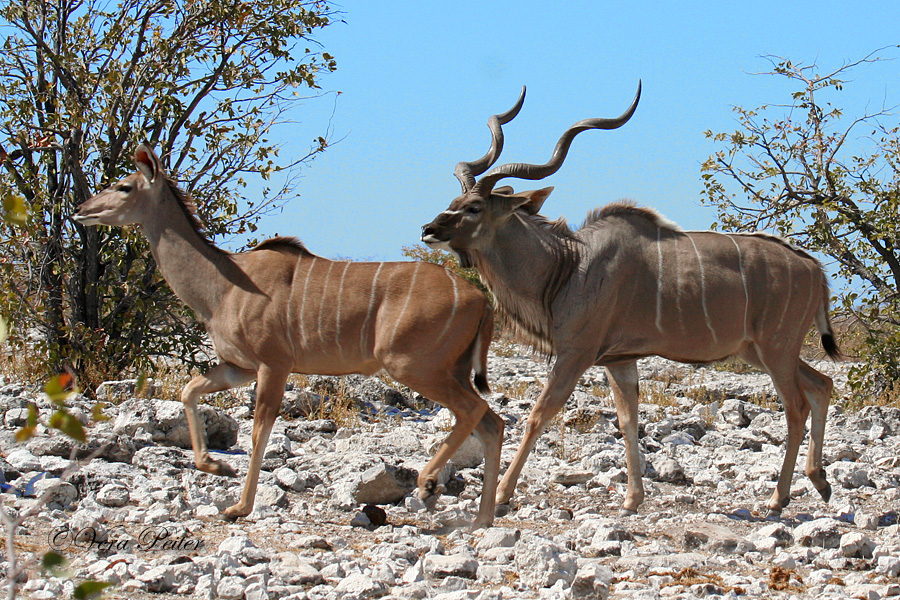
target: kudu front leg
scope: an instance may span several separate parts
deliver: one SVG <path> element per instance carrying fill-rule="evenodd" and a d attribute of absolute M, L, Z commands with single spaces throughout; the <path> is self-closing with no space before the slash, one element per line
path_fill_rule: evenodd
<path fill-rule="evenodd" d="M 199 417 L 198 408 L 198 399 L 205 394 L 221 391 L 249 383 L 255 378 L 255 372 L 242 369 L 229 364 L 220 364 L 209 371 L 192 379 L 185 387 L 182 392 L 182 401 L 184 405 L 197 469 L 206 472 L 217 475 L 233 477 L 237 475 L 232 467 L 223 461 L 214 460 L 209 456 L 205 428 Z"/>
<path fill-rule="evenodd" d="M 644 492 L 642 478 L 641 456 L 638 444 L 638 406 L 639 400 L 638 371 L 636 361 L 626 364 L 606 367 L 614 397 L 619 424 L 625 445 L 628 480 L 626 495 L 621 509 L 624 514 L 635 514 L 644 498 Z"/>
<path fill-rule="evenodd" d="M 241 497 L 238 503 L 224 510 L 224 517 L 228 520 L 232 520 L 249 515 L 253 508 L 260 470 L 266 447 L 272 428 L 279 412 L 289 371 L 275 371 L 263 366 L 259 371 L 252 437 L 252 449 L 249 467 Z"/>
<path fill-rule="evenodd" d="M 560 355 L 548 377 L 548 382 L 538 398 L 528 417 L 522 442 L 514 458 L 499 484 L 496 499 L 497 504 L 507 504 L 514 494 L 519 476 L 538 438 L 553 418 L 562 408 L 574 390 L 577 380 L 591 364 L 583 365 L 578 356 L 573 359 Z"/>

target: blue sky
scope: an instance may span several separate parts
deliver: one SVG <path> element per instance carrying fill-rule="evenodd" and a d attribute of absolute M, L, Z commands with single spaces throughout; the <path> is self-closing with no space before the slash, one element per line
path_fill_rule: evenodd
<path fill-rule="evenodd" d="M 656 209 L 688 229 L 707 229 L 716 217 L 713 209 L 701 206 L 700 164 L 717 148 L 702 132 L 734 130 L 737 124 L 732 107 L 788 102 L 792 89 L 784 78 L 754 74 L 772 67 L 763 55 L 778 55 L 831 70 L 881 47 L 900 44 L 900 2 L 588 2 L 365 2 L 348 0 L 340 5 L 345 23 L 334 23 L 316 37 L 338 61 L 337 71 L 320 79 L 323 89 L 342 93 L 307 101 L 289 128 L 273 133 L 285 142 L 285 152 L 306 150 L 307 143 L 331 126 L 334 145 L 305 169 L 297 198 L 261 223 L 260 235 L 296 235 L 316 254 L 364 260 L 402 260 L 401 247 L 417 243 L 420 230 L 460 192 L 452 171 L 457 161 L 478 159 L 489 148 L 488 116 L 509 109 L 524 83 L 529 89 L 520 115 L 504 128 L 507 143 L 499 162 L 545 163 L 564 128 L 586 117 L 616 117 L 631 103 L 639 78 L 643 81 L 642 100 L 633 119 L 618 131 L 590 131 L 578 136 L 561 171 L 539 184 L 508 179 L 516 188 L 556 186 L 542 212 L 552 218 L 563 216 L 577 226 L 591 208 L 626 197 Z M 853 81 L 830 99 L 850 115 L 900 104 L 900 49 L 892 47 L 881 54 L 894 60 L 856 68 Z"/>

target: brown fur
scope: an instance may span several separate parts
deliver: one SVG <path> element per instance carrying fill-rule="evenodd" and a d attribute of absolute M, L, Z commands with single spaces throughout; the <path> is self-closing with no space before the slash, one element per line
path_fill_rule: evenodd
<path fill-rule="evenodd" d="M 159 267 L 173 291 L 205 322 L 221 364 L 188 382 L 182 393 L 197 469 L 217 475 L 236 475 L 230 465 L 210 457 L 198 403 L 202 395 L 257 381 L 250 463 L 240 501 L 223 512 L 230 519 L 248 515 L 252 510 L 265 447 L 282 402 L 286 382 L 290 373 L 337 375 L 353 373 L 372 375 L 383 369 L 396 380 L 451 410 L 456 418 L 455 426 L 419 476 L 419 496 L 432 506 L 440 493 L 438 477 L 445 464 L 472 432 L 477 431 L 485 445 L 484 492 L 475 526 L 489 526 L 493 519 L 504 423 L 475 391 L 471 377 L 474 368 L 476 386 L 487 391 L 487 355 L 494 315 L 484 295 L 452 272 L 431 263 L 363 263 L 329 260 L 311 254 L 296 238 L 275 237 L 244 253 L 226 253 L 205 238 L 191 201 L 163 172 L 158 158 L 150 149 L 140 145 L 134 154 L 138 171 L 82 204 L 73 219 L 85 225 L 140 225 Z"/>

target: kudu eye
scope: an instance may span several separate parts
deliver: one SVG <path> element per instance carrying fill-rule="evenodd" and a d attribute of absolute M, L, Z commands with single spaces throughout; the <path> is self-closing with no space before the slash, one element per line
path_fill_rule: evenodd
<path fill-rule="evenodd" d="M 117 187 L 118 192 L 126 193 L 126 194 L 131 192 L 132 190 L 132 186 L 127 184 L 122 184 Z"/>
<path fill-rule="evenodd" d="M 477 204 L 474 204 L 467 207 L 466 212 L 469 214 L 479 214 L 482 210 L 482 206 Z"/>

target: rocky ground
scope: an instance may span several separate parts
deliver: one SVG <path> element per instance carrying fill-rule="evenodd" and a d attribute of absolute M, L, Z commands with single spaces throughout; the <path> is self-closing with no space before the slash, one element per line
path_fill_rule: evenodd
<path fill-rule="evenodd" d="M 218 511 L 237 500 L 242 482 L 195 471 L 180 403 L 131 397 L 127 385 L 106 385 L 98 392 L 119 402 L 105 410 L 113 419 L 88 428 L 89 444 L 75 448 L 63 435 L 39 427 L 37 437 L 19 445 L 13 435 L 27 420 L 27 403 L 36 401 L 46 422 L 51 406 L 33 389 L 0 379 L 0 470 L 4 476 L 2 505 L 11 515 L 26 511 L 72 462 L 70 457 L 100 454 L 55 491 L 49 504 L 19 530 L 14 543 L 20 560 L 56 548 L 70 560 L 68 571 L 74 580 L 91 579 L 113 582 L 108 598 L 336 599 L 341 598 L 637 598 L 880 598 L 900 595 L 900 409 L 869 407 L 852 414 L 831 407 L 824 454 L 834 493 L 829 505 L 823 502 L 798 467 L 790 505 L 779 520 L 766 520 L 763 504 L 772 491 L 782 459 L 786 426 L 767 376 L 683 366 L 652 358 L 642 362 L 641 430 L 647 498 L 637 516 L 617 516 L 625 488 L 624 451 L 602 369 L 586 373 L 566 409 L 540 440 L 523 473 L 513 507 L 490 529 L 469 533 L 464 526 L 476 512 L 481 484 L 480 444 L 472 438 L 443 473 L 447 491 L 432 514 L 411 493 L 416 474 L 453 422 L 449 414 L 379 380 L 310 378 L 310 387 L 290 390 L 269 444 L 254 514 L 233 524 L 218 519 Z M 549 365 L 526 355 L 491 357 L 492 406 L 507 422 L 503 467 L 510 461 Z M 247 388 L 226 408 L 203 408 L 212 446 L 244 476 L 250 444 L 252 388 Z M 44 599 L 72 597 L 73 581 L 42 574 L 33 564 L 18 586 L 23 597 Z M 817 366 L 843 385 L 846 367 L 821 362 Z M 92 402 L 76 397 L 73 411 L 89 419 Z M 353 410 L 329 413 L 331 404 L 350 401 Z M 336 416 L 336 420 L 301 418 L 308 412 Z"/>

